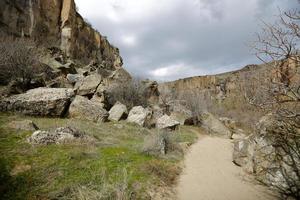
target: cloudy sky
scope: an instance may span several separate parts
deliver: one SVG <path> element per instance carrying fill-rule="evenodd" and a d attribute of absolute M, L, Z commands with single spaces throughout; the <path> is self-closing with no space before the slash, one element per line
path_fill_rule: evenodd
<path fill-rule="evenodd" d="M 248 64 L 258 63 L 258 61 L 251 53 L 247 43 L 253 40 L 254 33 L 259 31 L 259 20 L 272 21 L 277 13 L 279 8 L 284 9 L 294 8 L 298 6 L 296 0 L 76 0 L 77 5 L 82 16 L 88 20 L 103 35 L 107 36 L 109 41 L 114 45 L 119 48 L 124 61 L 124 66 L 130 73 L 140 77 L 153 79 L 163 81 L 173 80 L 186 77 L 219 73 L 238 69 Z"/>

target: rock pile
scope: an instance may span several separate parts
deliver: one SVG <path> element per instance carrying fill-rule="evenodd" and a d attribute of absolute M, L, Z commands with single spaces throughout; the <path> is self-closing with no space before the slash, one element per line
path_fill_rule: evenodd
<path fill-rule="evenodd" d="M 86 135 L 85 133 L 73 128 L 69 127 L 62 127 L 52 131 L 45 131 L 39 130 L 34 132 L 27 140 L 29 143 L 37 145 L 61 144 L 75 143 L 84 144 L 90 144 L 95 142 L 95 139 L 90 136 Z"/>

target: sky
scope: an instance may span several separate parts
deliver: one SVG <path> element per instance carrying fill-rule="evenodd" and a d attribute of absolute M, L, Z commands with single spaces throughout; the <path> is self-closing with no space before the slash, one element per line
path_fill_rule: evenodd
<path fill-rule="evenodd" d="M 259 60 L 252 53 L 249 45 L 254 39 L 255 33 L 260 31 L 261 20 L 268 22 L 273 22 L 280 9 L 283 10 L 295 8 L 299 5 L 296 0 L 75 0 L 80 14 L 86 19 L 103 35 L 107 37 L 111 44 L 119 48 L 124 63 L 123 67 L 133 75 L 142 78 L 148 78 L 160 81 L 169 81 L 187 77 L 214 74 L 240 69 L 248 64 L 258 64 Z"/>

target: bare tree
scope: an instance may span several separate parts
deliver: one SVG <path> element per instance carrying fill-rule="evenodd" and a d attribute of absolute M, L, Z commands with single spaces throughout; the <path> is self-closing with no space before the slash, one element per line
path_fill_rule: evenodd
<path fill-rule="evenodd" d="M 267 130 L 270 140 L 269 142 L 274 150 L 274 156 L 268 155 L 266 156 L 273 159 L 267 160 L 273 165 L 265 166 L 263 171 L 270 177 L 282 177 L 282 183 L 272 183 L 271 185 L 277 189 L 284 197 L 290 196 L 300 200 L 300 134 L 299 130 L 300 118 L 300 57 L 299 53 L 300 43 L 300 9 L 295 9 L 287 12 L 280 12 L 278 19 L 275 23 L 271 24 L 262 21 L 262 32 L 257 34 L 257 39 L 253 45 L 257 57 L 262 61 L 271 67 L 272 71 L 268 72 L 273 74 L 270 79 L 268 84 L 255 89 L 250 93 L 246 94 L 245 96 L 249 103 L 263 109 L 269 109 L 276 113 L 277 118 L 276 127 L 269 130 Z"/>
<path fill-rule="evenodd" d="M 270 80 L 270 84 L 266 91 L 269 99 L 268 102 L 257 102 L 257 95 L 247 99 L 253 104 L 264 106 L 274 104 L 281 104 L 293 102 L 298 104 L 300 101 L 300 80 L 299 82 L 300 54 L 299 48 L 300 42 L 300 11 L 297 9 L 286 12 L 280 12 L 278 19 L 275 23 L 271 24 L 262 21 L 262 32 L 257 34 L 257 40 L 253 43 L 253 48 L 257 57 L 266 64 L 272 67 L 274 76 L 273 80 Z M 291 111 L 290 116 L 299 116 L 299 111 Z"/>
<path fill-rule="evenodd" d="M 7 84 L 12 81 L 18 81 L 21 88 L 20 89 L 24 91 L 28 89 L 29 85 L 34 77 L 39 71 L 37 52 L 34 43 L 26 39 L 3 38 L 0 44 L 0 84 Z"/>

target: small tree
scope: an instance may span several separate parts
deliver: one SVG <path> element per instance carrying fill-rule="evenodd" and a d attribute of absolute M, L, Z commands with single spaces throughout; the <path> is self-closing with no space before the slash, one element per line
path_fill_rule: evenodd
<path fill-rule="evenodd" d="M 37 51 L 35 47 L 34 43 L 26 39 L 17 39 L 7 38 L 2 40 L 0 43 L 0 84 L 8 84 L 9 82 L 14 80 L 19 82 L 22 90 L 25 91 L 34 77 L 38 72 L 38 62 Z"/>

